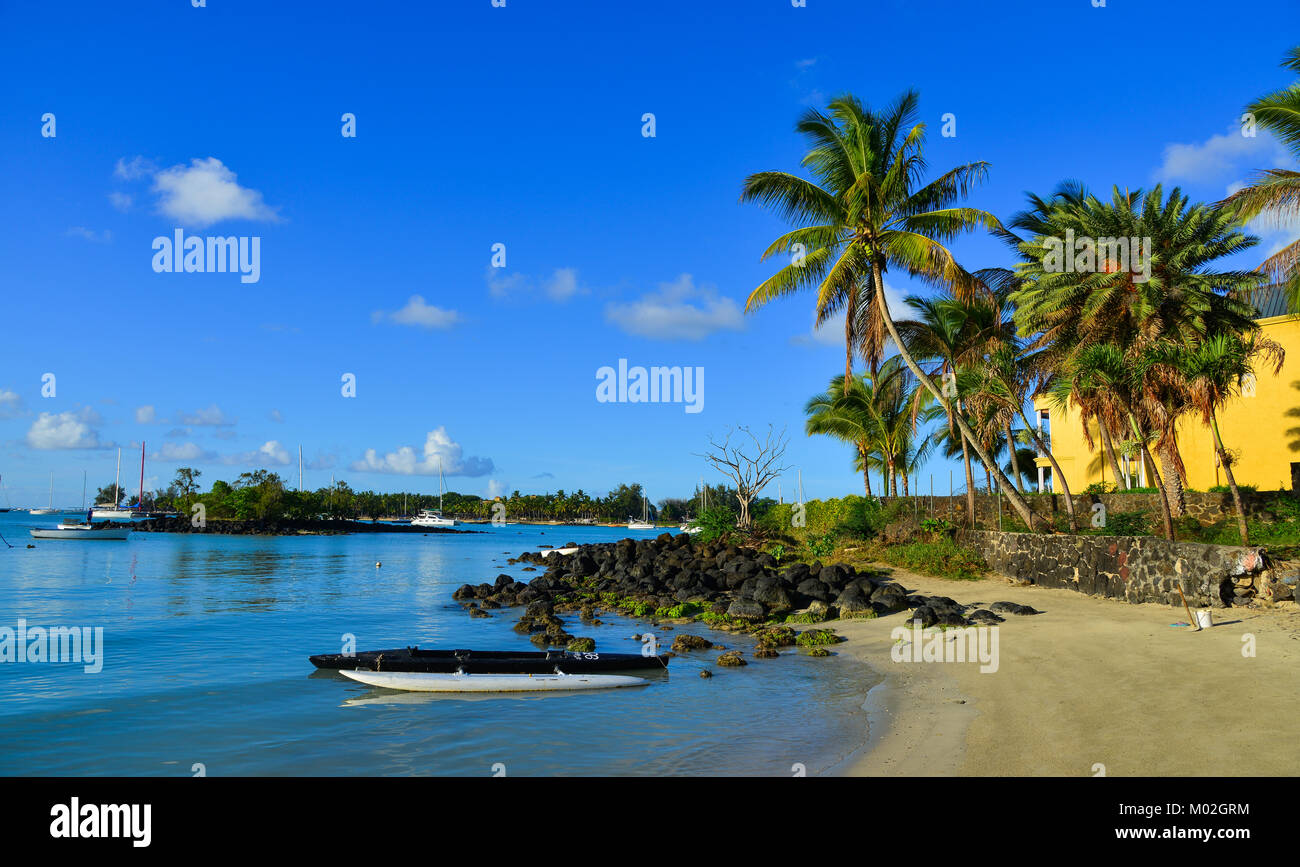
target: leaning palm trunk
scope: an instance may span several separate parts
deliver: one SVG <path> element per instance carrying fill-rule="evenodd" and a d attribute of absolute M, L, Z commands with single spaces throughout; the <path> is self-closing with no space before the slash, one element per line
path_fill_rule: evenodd
<path fill-rule="evenodd" d="M 1071 532 L 1077 534 L 1079 529 L 1071 492 L 1064 475 L 1050 448 L 1046 446 L 1040 435 L 1030 425 L 1022 407 L 1019 412 L 1039 451 L 1045 454 L 1052 466 L 1054 483 L 1059 480 L 1064 494 Z"/>
<path fill-rule="evenodd" d="M 975 511 L 976 505 L 975 500 L 973 472 L 966 438 L 963 435 L 962 440 L 963 459 L 965 472 L 968 525 L 975 528 Z"/>
<path fill-rule="evenodd" d="M 846 365 L 843 394 L 847 397 L 850 392 L 850 384 L 853 378 L 852 367 L 853 355 L 857 341 L 854 331 L 854 325 L 856 318 L 856 311 L 858 296 L 858 288 L 856 283 L 851 287 L 846 307 L 845 326 L 846 356 Z"/>
<path fill-rule="evenodd" d="M 1237 513 L 1238 527 L 1242 545 L 1250 545 L 1249 540 L 1246 516 L 1241 495 L 1231 468 L 1231 460 L 1223 444 L 1217 422 L 1217 415 L 1211 412 L 1211 427 L 1219 460 L 1224 470 L 1226 479 L 1232 495 Z"/>
<path fill-rule="evenodd" d="M 986 452 L 978 443 L 973 432 L 963 417 L 954 412 L 952 404 L 916 362 L 907 348 L 889 311 L 885 295 L 881 265 L 880 261 L 873 261 L 872 266 L 873 280 L 881 317 L 905 364 L 917 379 L 936 399 L 947 412 L 950 418 L 955 421 L 963 436 L 963 442 L 969 442 L 986 466 L 995 466 Z M 1027 527 L 1032 528 L 1035 515 L 1018 491 L 1008 491 L 1008 500 Z M 995 471 L 999 481 L 1005 485 L 1006 479 L 999 469 Z"/>
<path fill-rule="evenodd" d="M 1012 477 L 1015 489 L 1022 494 L 1024 493 L 1022 486 L 1022 481 L 1017 452 L 1013 438 L 1012 426 L 1009 417 L 1005 423 L 1005 428 L 1010 456 L 1010 463 L 1012 471 Z"/>
<path fill-rule="evenodd" d="M 1177 456 L 1173 453 L 1176 447 L 1171 438 L 1159 446 L 1159 456 L 1162 470 L 1163 484 L 1171 513 L 1173 517 L 1182 517 L 1186 512 L 1184 492 L 1181 476 L 1179 472 Z"/>
<path fill-rule="evenodd" d="M 1124 490 L 1129 487 L 1121 470 L 1115 453 L 1112 441 L 1105 425 L 1098 419 L 1098 424 L 1104 452 L 1111 466 L 1115 480 L 1116 490 Z"/>
<path fill-rule="evenodd" d="M 1146 443 L 1146 439 L 1141 434 L 1135 420 L 1130 412 L 1128 416 L 1128 420 L 1133 434 L 1140 445 L 1142 459 L 1146 461 L 1156 482 L 1155 486 L 1160 498 L 1162 517 L 1166 538 L 1171 541 L 1175 541 L 1175 536 L 1170 505 L 1160 473 Z"/>

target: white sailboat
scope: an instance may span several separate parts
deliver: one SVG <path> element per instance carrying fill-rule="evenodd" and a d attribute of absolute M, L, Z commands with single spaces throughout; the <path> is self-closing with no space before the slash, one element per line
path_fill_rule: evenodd
<path fill-rule="evenodd" d="M 681 532 L 694 535 L 702 531 L 702 528 L 689 520 L 680 525 L 679 529 Z M 707 509 L 707 489 L 704 485 L 703 478 L 701 478 L 701 484 L 700 515 Z"/>
<path fill-rule="evenodd" d="M 113 541 L 126 540 L 131 532 L 130 527 L 111 527 L 103 525 L 97 525 L 88 520 L 61 522 L 55 528 L 34 528 L 29 530 L 31 537 L 36 539 L 59 540 Z M 86 480 L 83 470 L 83 512 L 85 509 L 85 488 Z"/>
<path fill-rule="evenodd" d="M 121 448 L 118 448 L 117 467 L 115 473 L 114 502 L 110 504 L 96 504 L 92 511 L 91 520 L 130 520 L 133 516 L 132 510 L 119 508 L 119 504 L 121 499 L 119 481 L 120 483 L 120 474 Z"/>
<path fill-rule="evenodd" d="M 38 508 L 30 509 L 29 513 L 33 515 L 44 515 L 53 514 L 57 511 L 53 506 L 53 483 L 54 475 L 51 471 L 50 478 L 50 491 L 49 508 Z"/>
<path fill-rule="evenodd" d="M 439 508 L 435 510 L 422 510 L 410 522 L 412 526 L 439 527 L 450 527 L 455 526 L 456 522 L 454 518 L 445 518 L 442 511 L 444 490 L 443 465 L 441 457 L 439 457 Z"/>
<path fill-rule="evenodd" d="M 645 497 L 643 497 L 643 516 L 640 522 L 630 516 L 627 529 L 632 530 L 652 530 L 657 528 L 655 523 L 648 520 L 648 503 Z"/>

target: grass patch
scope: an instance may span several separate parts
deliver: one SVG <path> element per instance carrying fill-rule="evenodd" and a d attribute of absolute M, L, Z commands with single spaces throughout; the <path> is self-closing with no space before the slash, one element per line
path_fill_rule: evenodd
<path fill-rule="evenodd" d="M 989 568 L 982 556 L 973 550 L 945 537 L 932 541 L 889 546 L 877 544 L 869 549 L 871 558 L 916 572 L 956 580 L 976 580 L 987 574 Z"/>

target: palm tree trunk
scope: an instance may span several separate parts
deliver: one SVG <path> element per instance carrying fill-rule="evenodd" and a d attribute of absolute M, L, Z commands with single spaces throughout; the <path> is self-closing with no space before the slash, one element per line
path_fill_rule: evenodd
<path fill-rule="evenodd" d="M 909 477 L 907 471 L 905 470 L 901 473 L 903 485 L 903 496 L 906 497 L 910 496 L 909 485 Z"/>
<path fill-rule="evenodd" d="M 859 449 L 863 465 L 863 471 L 865 494 L 868 499 L 872 499 L 872 492 L 868 459 L 868 450 L 864 444 L 859 444 Z"/>
<path fill-rule="evenodd" d="M 850 387 L 853 380 L 852 363 L 855 344 L 854 324 L 856 319 L 856 310 L 858 294 L 857 280 L 855 280 L 851 288 L 845 310 L 846 314 L 845 319 L 846 363 L 843 394 L 846 398 L 850 393 Z"/>
<path fill-rule="evenodd" d="M 1211 410 L 1211 429 L 1214 437 L 1216 450 L 1220 463 L 1224 470 L 1226 479 L 1232 495 L 1237 513 L 1238 527 L 1242 545 L 1249 545 L 1249 539 L 1246 515 L 1238 486 L 1231 468 L 1231 461 L 1223 444 L 1217 422 L 1217 415 Z"/>
<path fill-rule="evenodd" d="M 1010 457 L 1010 463 L 1012 470 L 1014 486 L 1017 491 L 1023 494 L 1024 492 L 1021 486 L 1021 475 L 1016 447 L 1013 437 L 1013 433 L 1010 419 L 1008 418 L 1005 423 L 1005 429 Z"/>
<path fill-rule="evenodd" d="M 1068 516 L 1072 533 L 1077 534 L 1079 529 L 1071 493 L 1064 475 L 1050 448 L 1048 448 L 1036 430 L 1030 426 L 1028 418 L 1021 407 L 1020 415 L 1040 451 L 1046 454 L 1052 467 L 1054 484 L 1059 480 L 1065 499 Z"/>
<path fill-rule="evenodd" d="M 971 462 L 966 438 L 963 435 L 962 440 L 963 459 L 965 472 L 968 526 L 975 528 L 975 504 L 974 481 Z"/>
<path fill-rule="evenodd" d="M 1185 500 L 1182 481 L 1178 468 L 1177 458 L 1173 451 L 1175 446 L 1171 437 L 1160 448 L 1159 453 L 1165 490 L 1169 502 L 1171 514 L 1175 517 L 1182 517 L 1185 513 Z"/>
<path fill-rule="evenodd" d="M 889 477 L 889 487 L 890 496 L 894 497 L 898 497 L 897 471 L 892 459 L 890 459 L 887 464 Z"/>
<path fill-rule="evenodd" d="M 960 428 L 964 441 L 968 439 L 986 466 L 992 463 L 983 449 L 975 440 L 971 428 L 960 415 L 954 415 L 952 404 L 931 379 L 917 364 L 902 339 L 888 309 L 883 282 L 882 261 L 872 261 L 872 274 L 877 301 L 882 319 L 905 364 L 917 379 L 940 403 Z M 1017 491 L 1008 491 L 1008 500 L 1026 526 L 1032 528 L 1035 515 L 1023 497 Z M 1000 482 L 1007 481 L 1000 470 L 996 470 Z"/>
<path fill-rule="evenodd" d="M 1155 477 L 1157 493 L 1159 493 L 1162 512 L 1162 516 L 1166 537 L 1171 541 L 1175 541 L 1175 537 L 1170 506 L 1160 474 L 1156 467 L 1155 462 L 1146 443 L 1146 439 L 1141 433 L 1130 410 L 1128 414 L 1128 420 L 1132 431 L 1137 441 L 1141 446 L 1141 453 L 1143 460 L 1150 464 L 1152 473 Z"/>
<path fill-rule="evenodd" d="M 1116 490 L 1128 489 L 1129 485 L 1123 482 L 1124 477 L 1122 473 L 1116 457 L 1111 439 L 1105 426 L 1098 417 L 1098 424 L 1104 452 L 1111 466 L 1114 475 Z"/>

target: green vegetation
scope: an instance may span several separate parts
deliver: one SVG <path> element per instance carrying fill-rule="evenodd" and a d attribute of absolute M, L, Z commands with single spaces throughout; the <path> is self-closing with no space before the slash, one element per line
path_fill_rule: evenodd
<path fill-rule="evenodd" d="M 828 628 L 806 630 L 798 633 L 795 643 L 801 647 L 816 647 L 826 645 L 831 645 L 848 640 Z"/>
<path fill-rule="evenodd" d="M 914 542 L 898 545 L 875 545 L 870 550 L 875 559 L 912 571 L 957 580 L 975 580 L 987 574 L 989 566 L 978 553 L 945 537 L 935 541 L 923 542 Z"/>

